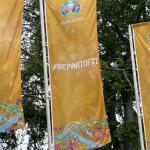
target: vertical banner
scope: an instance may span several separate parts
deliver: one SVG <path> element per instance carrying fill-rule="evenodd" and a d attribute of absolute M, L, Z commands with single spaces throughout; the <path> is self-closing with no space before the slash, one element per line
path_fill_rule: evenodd
<path fill-rule="evenodd" d="M 23 127 L 24 118 L 23 117 L 23 112 L 21 104 L 21 81 L 20 60 L 20 55 L 21 33 L 22 20 L 23 8 L 23 0 L 1 0 L 0 3 L 0 132 L 7 132 Z"/>
<path fill-rule="evenodd" d="M 141 23 L 133 25 L 134 42 L 135 46 L 137 63 L 139 77 L 139 81 L 141 90 L 141 97 L 143 106 L 144 120 L 147 144 L 149 149 L 150 149 L 150 108 L 150 90 L 149 92 L 150 86 L 150 22 L 145 22 L 147 23 Z"/>
<path fill-rule="evenodd" d="M 100 71 L 99 59 L 98 46 L 96 18 L 96 0 L 46 0 L 46 12 L 47 22 L 50 64 L 51 64 L 51 75 L 52 93 L 54 126 L 55 144 L 55 149 L 58 150 L 68 149 L 77 150 L 90 149 L 99 147 L 103 146 L 111 141 L 105 110 Z"/>

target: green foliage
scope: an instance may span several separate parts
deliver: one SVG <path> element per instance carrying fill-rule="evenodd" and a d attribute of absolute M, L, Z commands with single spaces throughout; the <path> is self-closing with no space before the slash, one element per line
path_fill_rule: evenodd
<path fill-rule="evenodd" d="M 42 48 L 41 41 L 41 33 L 39 9 L 39 5 L 38 1 L 33 0 L 27 1 L 26 2 L 24 14 L 24 24 L 26 24 L 23 29 L 23 33 L 27 34 L 23 38 L 22 48 L 22 52 L 23 62 L 22 61 L 23 67 L 22 72 L 23 88 L 24 102 L 23 100 L 25 119 L 28 126 L 26 130 L 27 130 L 27 134 L 29 135 L 29 143 L 27 148 L 30 150 L 31 148 L 34 149 L 40 150 L 44 144 L 44 140 L 46 129 L 46 108 L 45 104 L 44 85 L 43 64 Z"/>
<path fill-rule="evenodd" d="M 102 1 L 97 1 L 98 5 L 98 11 L 97 15 L 98 21 L 98 28 L 100 48 L 101 52 L 100 54 L 102 69 L 104 89 L 104 93 L 106 106 L 112 138 L 112 143 L 107 145 L 104 149 L 126 150 L 127 149 L 132 150 L 136 150 L 140 149 L 139 144 L 139 137 L 137 121 L 137 116 L 135 110 L 133 109 L 134 101 L 135 101 L 134 96 L 132 73 L 132 69 L 130 57 L 130 51 L 128 35 L 128 25 L 136 23 L 150 20 L 150 5 L 147 0 L 142 0 L 138 1 L 134 0 L 100 0 Z M 120 121 L 115 115 L 119 115 Z"/>

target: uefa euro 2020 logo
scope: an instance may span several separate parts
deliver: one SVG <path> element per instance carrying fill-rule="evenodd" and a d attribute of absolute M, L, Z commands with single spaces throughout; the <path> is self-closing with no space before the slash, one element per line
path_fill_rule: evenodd
<path fill-rule="evenodd" d="M 80 5 L 80 3 L 75 0 L 69 0 L 65 2 L 64 3 L 61 7 L 60 10 L 62 15 L 65 16 L 69 16 L 73 15 L 78 14 L 81 8 Z"/>

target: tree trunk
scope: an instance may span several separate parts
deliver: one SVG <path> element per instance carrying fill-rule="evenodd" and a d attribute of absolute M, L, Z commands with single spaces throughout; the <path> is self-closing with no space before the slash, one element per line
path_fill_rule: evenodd
<path fill-rule="evenodd" d="M 124 92 L 123 94 L 124 102 L 124 120 L 125 126 L 131 121 L 132 121 L 134 116 L 133 103 L 133 95 L 128 92 Z M 127 137 L 126 137 L 124 141 L 124 150 L 135 150 L 135 146 L 133 144 L 131 139 Z"/>

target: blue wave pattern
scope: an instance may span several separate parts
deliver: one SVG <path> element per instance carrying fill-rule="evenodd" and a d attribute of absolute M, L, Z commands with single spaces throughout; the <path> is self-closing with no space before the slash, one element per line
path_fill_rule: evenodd
<path fill-rule="evenodd" d="M 8 128 L 9 128 L 15 123 L 18 121 L 18 115 L 15 115 L 9 119 L 6 123 L 1 126 L 0 127 L 0 132 L 6 132 Z"/>
<path fill-rule="evenodd" d="M 17 99 L 16 102 L 16 104 L 10 105 L 9 105 L 5 102 L 0 102 L 0 109 L 1 109 L 3 113 L 0 113 L 0 132 L 8 132 L 14 129 L 16 129 L 16 127 L 20 128 L 22 127 L 24 123 L 23 120 L 23 110 L 21 109 L 19 109 L 19 105 L 21 104 L 21 101 Z"/>
<path fill-rule="evenodd" d="M 63 129 L 58 128 L 55 129 L 55 133 L 56 133 L 58 129 L 59 134 L 55 136 L 55 142 L 56 140 L 55 146 L 55 150 L 70 150 L 68 149 L 75 150 L 80 150 L 80 149 L 84 150 L 101 147 L 108 143 L 109 140 L 110 142 L 110 135 L 108 127 L 107 120 L 106 120 L 90 119 L 92 120 L 88 120 L 82 123 L 78 122 L 73 122 L 68 125 L 62 132 L 59 131 Z"/>

